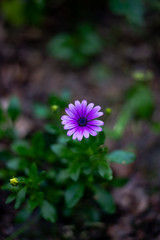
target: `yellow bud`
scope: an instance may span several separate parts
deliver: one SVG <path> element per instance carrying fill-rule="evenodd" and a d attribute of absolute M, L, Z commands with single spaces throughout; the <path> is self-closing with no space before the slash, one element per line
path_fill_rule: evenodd
<path fill-rule="evenodd" d="M 18 179 L 14 177 L 11 179 L 10 180 L 10 184 L 13 186 L 17 186 L 19 183 Z"/>
<path fill-rule="evenodd" d="M 106 112 L 107 115 L 110 115 L 112 111 L 111 108 L 106 108 L 105 112 Z"/>
<path fill-rule="evenodd" d="M 53 110 L 51 111 L 55 111 L 53 112 L 57 111 L 58 107 L 57 105 L 52 105 L 51 109 Z"/>

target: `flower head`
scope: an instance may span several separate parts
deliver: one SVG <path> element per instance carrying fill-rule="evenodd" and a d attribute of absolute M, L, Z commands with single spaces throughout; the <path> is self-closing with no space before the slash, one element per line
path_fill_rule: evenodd
<path fill-rule="evenodd" d="M 19 182 L 17 178 L 16 177 L 12 177 L 14 178 L 10 179 L 10 184 L 13 186 L 17 186 Z"/>
<path fill-rule="evenodd" d="M 81 141 L 83 137 L 88 138 L 90 133 L 92 136 L 96 136 L 98 132 L 102 131 L 102 127 L 98 127 L 104 124 L 103 121 L 99 120 L 94 120 L 97 118 L 103 115 L 103 112 L 98 111 L 102 108 L 99 106 L 95 106 L 95 108 L 93 103 L 91 103 L 87 105 L 87 101 L 85 100 L 84 100 L 80 103 L 77 99 L 74 104 L 76 105 L 70 104 L 69 104 L 68 108 L 65 109 L 65 112 L 68 114 L 61 117 L 62 123 L 64 125 L 64 129 L 68 130 L 67 135 L 67 136 L 71 136 L 73 133 L 73 140 L 78 139 L 78 141 Z"/>

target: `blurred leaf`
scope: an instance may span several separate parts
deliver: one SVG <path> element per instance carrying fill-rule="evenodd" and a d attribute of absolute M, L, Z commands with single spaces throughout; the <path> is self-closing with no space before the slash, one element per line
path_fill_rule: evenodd
<path fill-rule="evenodd" d="M 135 159 L 135 154 L 130 152 L 128 152 L 121 150 L 116 150 L 107 155 L 107 159 L 111 162 L 113 162 L 121 164 L 128 164 L 132 163 Z"/>
<path fill-rule="evenodd" d="M 28 220 L 28 219 L 31 215 L 32 212 L 28 209 L 28 206 L 26 206 L 24 207 L 18 211 L 15 218 L 15 222 L 18 223 L 22 223 Z"/>
<path fill-rule="evenodd" d="M 51 145 L 51 149 L 57 156 L 62 158 L 69 159 L 71 157 L 72 157 L 73 154 L 72 151 L 65 146 L 60 144 L 53 144 L 55 145 Z"/>
<path fill-rule="evenodd" d="M 105 178 L 107 180 L 111 180 L 113 178 L 112 173 L 112 171 L 108 163 L 106 162 L 108 161 L 100 161 L 98 167 L 98 171 L 101 177 Z"/>
<path fill-rule="evenodd" d="M 34 113 L 37 118 L 45 119 L 48 118 L 50 112 L 48 107 L 46 105 L 40 104 L 36 103 L 38 104 L 34 104 L 33 107 L 33 109 Z"/>
<path fill-rule="evenodd" d="M 154 110 L 154 100 L 153 95 L 149 87 L 143 84 L 138 84 L 134 86 L 128 91 L 127 96 L 128 100 L 126 106 L 132 110 L 133 115 L 143 119 L 147 119 L 151 118 L 152 115 Z"/>
<path fill-rule="evenodd" d="M 126 178 L 114 178 L 111 183 L 113 187 L 121 187 L 125 185 L 128 181 L 128 179 Z"/>
<path fill-rule="evenodd" d="M 77 183 L 70 185 L 70 186 L 65 193 L 65 200 L 68 208 L 71 208 L 75 206 L 83 195 L 84 190 L 84 186 L 83 185 L 79 183 Z"/>
<path fill-rule="evenodd" d="M 41 214 L 43 218 L 47 220 L 52 222 L 53 224 L 56 220 L 56 211 L 53 205 L 47 201 L 45 200 L 44 200 L 42 205 L 41 208 Z"/>
<path fill-rule="evenodd" d="M 15 194 L 12 194 L 8 196 L 5 202 L 7 204 L 11 203 L 14 199 L 15 200 L 16 197 Z"/>
<path fill-rule="evenodd" d="M 16 170 L 19 168 L 20 160 L 19 158 L 14 158 L 10 160 L 6 163 L 6 164 L 9 169 Z"/>
<path fill-rule="evenodd" d="M 79 177 L 80 173 L 81 166 L 79 162 L 75 161 L 76 162 L 71 163 L 69 167 L 69 176 L 75 181 L 77 181 Z"/>
<path fill-rule="evenodd" d="M 41 23 L 42 23 L 42 22 L 44 18 L 45 2 L 47 1 L 43 0 L 29 0 L 25 1 L 25 6 L 24 13 L 25 19 L 28 24 L 37 25 Z"/>
<path fill-rule="evenodd" d="M 19 141 L 15 141 L 12 145 L 12 147 L 11 145 L 13 151 L 23 156 L 31 156 L 31 152 L 30 147 L 28 143 L 29 142 L 27 142 L 23 140 L 17 140 Z"/>
<path fill-rule="evenodd" d="M 32 194 L 29 200 L 28 201 L 28 206 L 30 211 L 32 211 L 38 206 L 42 204 L 43 198 L 43 192 L 36 192 L 32 193 Z"/>
<path fill-rule="evenodd" d="M 52 39 L 51 40 L 48 45 L 48 50 L 51 55 L 52 56 L 57 58 L 58 59 L 66 61 L 70 64 L 75 67 L 80 67 L 84 65 L 88 62 L 90 57 L 100 52 L 101 49 L 103 44 L 102 39 L 96 30 L 91 27 L 90 25 L 84 24 L 85 25 L 80 25 L 75 33 L 71 34 L 67 33 L 62 33 L 56 36 Z"/>
<path fill-rule="evenodd" d="M 24 7 L 24 1 L 16 0 L 8 0 L 6 1 L 2 1 L 1 6 L 2 12 L 3 14 L 7 19 L 12 24 L 16 26 L 20 26 L 24 24 L 25 21 L 23 13 Z"/>
<path fill-rule="evenodd" d="M 41 131 L 39 131 L 33 134 L 31 142 L 32 146 L 32 153 L 35 158 L 44 158 L 42 157 L 46 156 L 45 144 L 45 140 L 44 135 Z"/>
<path fill-rule="evenodd" d="M 35 179 L 37 177 L 38 173 L 38 171 L 36 163 L 34 163 L 36 162 L 32 163 L 30 170 L 29 176 L 31 179 Z"/>
<path fill-rule="evenodd" d="M 64 33 L 63 35 L 62 33 L 56 36 L 52 39 L 50 41 L 48 45 L 48 49 L 50 54 L 55 57 L 59 59 L 66 60 L 71 59 L 74 53 L 74 49 L 71 47 L 73 44 L 73 40 L 71 35 Z"/>
<path fill-rule="evenodd" d="M 143 0 L 109 0 L 109 6 L 112 11 L 116 14 L 118 14 L 126 17 L 128 21 L 132 24 L 141 25 L 144 23 L 144 12 L 145 8 L 143 2 Z"/>
<path fill-rule="evenodd" d="M 81 44 L 79 45 L 80 49 L 79 50 L 85 55 L 93 55 L 101 51 L 103 43 L 102 44 L 102 40 L 100 36 L 97 31 L 93 29 L 90 25 L 84 24 L 85 25 L 80 25 L 80 27 L 78 29 L 79 35 L 81 39 Z"/>
<path fill-rule="evenodd" d="M 62 170 L 57 174 L 56 178 L 56 182 L 59 183 L 66 183 L 66 181 L 69 177 L 68 169 L 64 169 Z"/>
<path fill-rule="evenodd" d="M 103 189 L 99 187 L 97 188 L 95 188 L 95 199 L 99 204 L 103 210 L 104 211 L 108 213 L 113 214 L 115 211 L 115 205 L 112 197 L 110 193 L 104 189 Z"/>
<path fill-rule="evenodd" d="M 17 209 L 21 206 L 22 202 L 26 199 L 25 198 L 27 191 L 27 187 L 23 187 L 18 193 L 16 197 L 15 208 L 16 209 Z"/>
<path fill-rule="evenodd" d="M 15 121 L 19 116 L 21 112 L 21 107 L 19 99 L 15 97 L 12 97 L 10 100 L 10 102 L 8 108 L 8 113 L 12 121 Z"/>

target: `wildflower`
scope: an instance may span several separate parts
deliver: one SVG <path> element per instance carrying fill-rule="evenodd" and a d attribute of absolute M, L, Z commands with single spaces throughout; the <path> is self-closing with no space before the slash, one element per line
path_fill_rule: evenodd
<path fill-rule="evenodd" d="M 68 114 L 61 117 L 62 123 L 64 126 L 64 130 L 68 130 L 67 135 L 67 136 L 71 136 L 73 133 L 73 140 L 78 139 L 78 141 L 81 141 L 83 137 L 88 138 L 90 133 L 92 136 L 96 136 L 98 132 L 102 131 L 102 127 L 98 127 L 104 124 L 104 122 L 99 120 L 94 120 L 97 118 L 103 115 L 103 112 L 98 111 L 102 108 L 99 106 L 95 106 L 95 108 L 93 103 L 91 103 L 87 105 L 87 101 L 83 100 L 81 104 L 77 99 L 74 104 L 76 105 L 70 104 L 69 103 L 69 108 L 66 108 L 65 111 Z"/>
<path fill-rule="evenodd" d="M 19 182 L 17 178 L 13 177 L 14 178 L 10 179 L 10 184 L 13 186 L 17 186 Z"/>

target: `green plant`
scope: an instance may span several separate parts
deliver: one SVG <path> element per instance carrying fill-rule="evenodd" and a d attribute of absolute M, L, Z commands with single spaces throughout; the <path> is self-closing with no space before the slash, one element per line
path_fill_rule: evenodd
<path fill-rule="evenodd" d="M 44 106 L 48 109 L 43 116 L 43 122 L 45 118 L 45 126 L 40 130 L 36 131 L 25 138 L 21 139 L 16 131 L 14 123 L 18 120 L 21 111 L 18 99 L 12 98 L 7 111 L 0 108 L 0 127 L 1 139 L 3 138 L 4 144 L 0 152 L 1 164 L 3 167 L 0 171 L 0 175 L 4 182 L 3 189 L 11 192 L 5 203 L 15 202 L 14 207 L 19 210 L 17 214 L 17 219 L 22 219 L 19 221 L 25 221 L 36 209 L 43 218 L 49 221 L 54 222 L 61 217 L 68 218 L 73 218 L 75 212 L 79 214 L 79 218 L 85 221 L 99 221 L 103 213 L 107 213 L 111 214 L 115 212 L 115 205 L 109 190 L 113 184 L 113 178 L 112 171 L 110 167 L 110 162 L 115 162 L 125 164 L 133 163 L 135 157 L 134 154 L 127 151 L 119 150 L 109 152 L 105 144 L 105 135 L 103 131 L 99 133 L 96 137 L 91 136 L 79 142 L 77 140 L 73 141 L 70 137 L 67 137 L 60 123 L 60 118 L 67 102 L 65 94 L 62 99 L 52 95 L 49 99 L 49 105 Z M 12 134 L 8 135 L 7 128 L 12 129 Z M 36 117 L 38 117 L 36 109 Z M 10 184 L 8 182 L 10 177 Z"/>
<path fill-rule="evenodd" d="M 68 62 L 71 66 L 76 67 L 80 67 L 88 63 L 91 57 L 97 54 L 101 51 L 103 44 L 102 38 L 94 28 L 88 25 L 82 25 L 78 27 L 76 32 L 72 34 L 66 33 L 61 33 L 51 39 L 51 40 L 48 45 L 48 51 L 50 55 L 58 59 Z"/>

